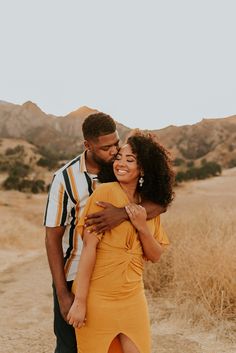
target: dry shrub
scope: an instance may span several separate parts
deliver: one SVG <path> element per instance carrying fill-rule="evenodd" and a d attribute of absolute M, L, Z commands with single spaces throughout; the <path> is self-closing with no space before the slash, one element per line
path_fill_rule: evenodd
<path fill-rule="evenodd" d="M 162 256 L 159 262 L 154 264 L 150 262 L 145 263 L 144 278 L 144 284 L 145 288 L 149 290 L 150 293 L 154 296 L 158 295 L 160 291 L 168 290 L 173 284 L 173 258 L 172 253 L 170 249 L 168 249 Z"/>
<path fill-rule="evenodd" d="M 176 311 L 183 317 L 193 323 L 203 322 L 208 325 L 216 322 L 216 319 L 235 319 L 236 315 L 236 220 L 234 215 L 235 211 L 231 208 L 210 207 L 202 203 L 202 208 L 198 213 L 195 209 L 191 215 L 191 210 L 183 215 L 173 213 L 168 216 L 165 227 L 170 236 L 172 245 L 158 265 L 148 265 L 145 272 L 145 286 L 154 293 L 158 292 L 160 288 L 165 289 L 165 293 L 169 294 L 177 302 Z"/>
<path fill-rule="evenodd" d="M 201 305 L 211 314 L 221 317 L 226 317 L 231 318 L 235 315 L 236 295 L 236 238 L 235 236 L 236 222 L 230 209 L 223 211 L 219 209 L 210 208 L 205 208 L 196 215 L 195 213 L 192 219 L 184 219 L 180 228 L 175 231 L 180 236 L 172 243 L 175 248 L 173 252 L 175 298 L 180 305 L 191 298 L 196 304 Z"/>

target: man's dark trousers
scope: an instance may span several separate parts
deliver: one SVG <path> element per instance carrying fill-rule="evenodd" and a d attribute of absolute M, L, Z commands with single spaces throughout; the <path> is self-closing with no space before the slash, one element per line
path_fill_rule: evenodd
<path fill-rule="evenodd" d="M 53 286 L 54 310 L 54 332 L 56 336 L 56 345 L 55 352 L 53 353 L 77 353 L 77 348 L 75 332 L 74 328 L 66 322 L 63 318 L 61 314 L 57 297 L 56 292 L 54 285 Z M 73 283 L 73 281 L 69 281 L 68 283 L 67 281 L 68 288 L 70 291 Z"/>

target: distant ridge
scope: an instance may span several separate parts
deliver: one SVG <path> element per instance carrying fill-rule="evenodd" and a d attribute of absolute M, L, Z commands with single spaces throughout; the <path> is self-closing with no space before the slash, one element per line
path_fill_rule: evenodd
<path fill-rule="evenodd" d="M 0 100 L 0 105 L 11 105 L 14 103 L 10 103 L 6 101 Z"/>
<path fill-rule="evenodd" d="M 83 143 L 83 139 L 81 127 L 83 122 L 86 117 L 93 113 L 98 112 L 98 110 L 83 106 L 63 117 L 58 117 L 54 115 L 45 113 L 35 103 L 28 101 L 20 105 L 8 103 L 9 104 L 0 104 L 0 137 L 5 138 L 16 138 L 25 140 L 38 147 L 43 147 L 55 151 L 60 154 L 75 155 L 82 150 Z M 121 138 L 124 138 L 124 136 L 129 129 L 118 123 L 118 128 Z"/>
<path fill-rule="evenodd" d="M 67 118 L 79 118 L 84 119 L 91 114 L 98 112 L 98 110 L 90 108 L 86 106 L 83 106 L 79 108 L 65 116 Z"/>
<path fill-rule="evenodd" d="M 75 155 L 82 150 L 83 140 L 81 126 L 85 118 L 92 113 L 99 111 L 86 106 L 83 106 L 69 113 L 63 117 L 57 117 L 51 114 L 47 114 L 40 109 L 35 103 L 28 101 L 21 105 L 0 101 L 0 138 L 17 138 L 25 140 L 38 147 L 43 147 L 61 153 L 65 153 L 69 155 Z M 220 163 L 223 167 L 227 167 L 236 161 L 236 115 L 223 118 L 219 118 L 203 119 L 199 122 L 192 125 L 176 126 L 171 125 L 167 127 L 157 130 L 152 130 L 158 137 L 160 142 L 171 151 L 173 158 L 178 160 L 181 163 L 193 162 L 197 164 L 201 163 L 203 159 L 208 161 L 212 160 Z M 124 125 L 117 122 L 118 131 L 122 140 L 130 129 Z"/>

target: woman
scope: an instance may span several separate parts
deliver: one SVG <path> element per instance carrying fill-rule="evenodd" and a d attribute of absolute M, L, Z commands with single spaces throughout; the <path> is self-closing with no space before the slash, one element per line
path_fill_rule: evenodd
<path fill-rule="evenodd" d="M 158 261 L 163 251 L 163 246 L 169 244 L 168 239 L 160 224 L 160 216 L 147 221 L 146 210 L 138 203 L 146 199 L 167 207 L 173 199 L 172 187 L 173 183 L 173 173 L 170 166 L 168 155 L 164 148 L 155 141 L 154 137 L 140 133 L 136 133 L 129 137 L 126 144 L 120 148 L 113 165 L 114 175 L 118 181 L 102 184 L 96 189 L 89 199 L 77 228 L 78 232 L 83 235 L 83 247 L 77 275 L 73 288 L 75 295 L 75 299 L 68 315 L 68 320 L 76 329 L 78 348 L 79 353 L 107 353 L 110 345 L 114 338 L 118 339 L 124 353 L 150 353 L 150 330 L 148 313 L 142 278 L 144 260 L 145 258 L 154 262 Z M 102 234 L 96 234 L 84 228 L 85 217 L 90 213 L 96 212 L 99 208 L 95 203 L 100 200 L 111 203 L 118 207 L 126 207 L 130 222 L 126 221 L 113 229 Z"/>

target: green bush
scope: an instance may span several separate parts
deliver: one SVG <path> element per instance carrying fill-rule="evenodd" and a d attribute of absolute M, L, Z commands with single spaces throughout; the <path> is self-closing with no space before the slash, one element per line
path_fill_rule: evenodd
<path fill-rule="evenodd" d="M 217 163 L 213 161 L 209 161 L 211 162 L 207 162 L 199 169 L 203 169 L 203 172 L 206 174 L 204 175 L 211 176 L 215 176 L 220 175 L 222 171 L 222 166 Z"/>
<path fill-rule="evenodd" d="M 19 177 L 13 176 L 15 175 L 10 175 L 3 183 L 3 187 L 7 190 L 19 190 L 20 181 Z"/>
<path fill-rule="evenodd" d="M 176 178 L 176 182 L 178 183 L 183 181 L 192 180 L 199 180 L 208 178 L 212 176 L 216 176 L 221 174 L 222 170 L 221 166 L 217 163 L 212 161 L 210 162 L 205 161 L 202 165 L 201 167 L 194 167 L 190 168 L 185 171 L 181 171 L 177 173 Z"/>
<path fill-rule="evenodd" d="M 188 159 L 196 159 L 200 158 L 204 156 L 211 151 L 213 143 L 214 142 L 209 142 L 209 143 L 203 140 L 197 140 L 197 141 L 193 139 L 188 141 L 186 147 L 180 146 L 179 145 L 179 149 L 181 153 L 183 156 L 184 157 Z"/>
<path fill-rule="evenodd" d="M 230 168 L 232 168 L 236 167 L 236 159 L 231 159 L 228 164 L 229 169 Z"/>
<path fill-rule="evenodd" d="M 19 184 L 18 190 L 24 192 L 28 192 L 37 193 L 44 192 L 46 188 L 45 186 L 45 182 L 44 181 L 40 179 L 32 180 L 27 179 L 23 179 Z"/>
<path fill-rule="evenodd" d="M 42 158 L 44 157 L 40 158 L 37 162 L 37 165 L 45 168 L 49 168 L 47 169 L 50 170 L 57 168 L 58 164 L 58 161 L 54 159 L 48 158 Z"/>
<path fill-rule="evenodd" d="M 9 171 L 10 167 L 9 161 L 5 160 L 6 159 L 1 158 L 3 156 L 0 156 L 0 168 L 0 172 L 4 172 Z"/>
<path fill-rule="evenodd" d="M 18 161 L 17 160 L 9 169 L 9 175 L 5 181 L 3 183 L 3 187 L 8 190 L 18 190 L 24 192 L 28 192 L 37 193 L 46 191 L 46 187 L 44 181 L 40 179 L 32 180 L 28 179 L 27 177 L 30 171 L 30 167 L 29 166 Z"/>
<path fill-rule="evenodd" d="M 5 152 L 5 153 L 8 157 L 9 155 L 22 154 L 24 153 L 24 146 L 20 145 L 18 145 L 14 148 L 8 148 Z"/>
<path fill-rule="evenodd" d="M 194 161 L 188 161 L 186 165 L 187 165 L 188 168 L 190 168 L 194 167 Z"/>
<path fill-rule="evenodd" d="M 38 147 L 37 151 L 43 158 L 52 160 L 56 161 L 69 160 L 73 159 L 76 155 L 81 153 L 83 150 L 83 144 L 81 141 L 81 145 L 77 147 L 79 148 L 75 150 L 73 149 L 66 150 L 66 148 L 56 149 L 58 148 L 50 146 L 48 147 L 43 147 L 45 146 Z M 75 141 L 71 140 L 73 146 L 73 143 L 77 143 L 77 139 L 73 140 Z"/>
<path fill-rule="evenodd" d="M 174 158 L 173 165 L 176 166 L 180 166 L 186 163 L 185 162 L 184 160 L 180 158 L 176 158 L 175 160 Z"/>
<path fill-rule="evenodd" d="M 47 188 L 44 181 L 40 179 L 32 180 L 21 178 L 14 176 L 10 176 L 4 181 L 3 186 L 6 190 L 17 190 L 23 192 L 27 192 L 38 193 L 42 192 L 47 191 Z"/>
<path fill-rule="evenodd" d="M 9 176 L 13 176 L 17 178 L 22 178 L 26 177 L 29 173 L 30 172 L 30 168 L 29 165 L 27 165 L 21 162 L 17 161 L 10 167 L 9 174 Z"/>
<path fill-rule="evenodd" d="M 36 180 L 34 180 L 32 184 L 31 191 L 34 193 L 38 193 L 46 191 L 46 188 L 44 180 L 38 179 Z"/>
<path fill-rule="evenodd" d="M 178 183 L 182 182 L 182 181 L 186 180 L 185 172 L 181 171 L 177 173 L 175 177 L 175 182 Z"/>

